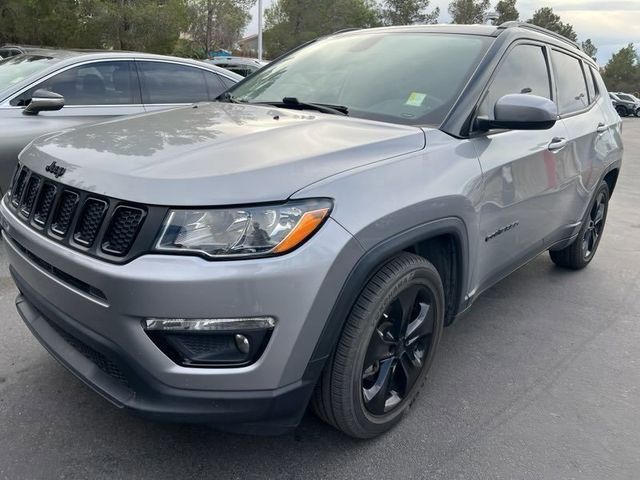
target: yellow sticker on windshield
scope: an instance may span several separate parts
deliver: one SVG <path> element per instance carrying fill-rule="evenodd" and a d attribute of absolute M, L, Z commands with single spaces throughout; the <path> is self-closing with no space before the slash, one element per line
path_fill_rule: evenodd
<path fill-rule="evenodd" d="M 412 92 L 409 96 L 408 100 L 406 101 L 406 105 L 417 107 L 421 106 L 428 95 L 424 94 L 425 93 Z"/>

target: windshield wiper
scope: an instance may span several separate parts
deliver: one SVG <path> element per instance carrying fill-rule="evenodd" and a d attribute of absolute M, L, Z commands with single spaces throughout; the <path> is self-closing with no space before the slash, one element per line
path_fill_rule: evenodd
<path fill-rule="evenodd" d="M 272 105 L 278 107 L 287 108 L 316 110 L 322 113 L 347 116 L 349 113 L 348 107 L 339 105 L 333 105 L 317 103 L 301 102 L 295 97 L 286 97 L 280 102 L 257 102 L 254 104 L 261 104 Z"/>

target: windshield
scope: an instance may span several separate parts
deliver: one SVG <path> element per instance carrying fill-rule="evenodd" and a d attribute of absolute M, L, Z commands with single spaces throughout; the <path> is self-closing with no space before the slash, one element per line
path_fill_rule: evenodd
<path fill-rule="evenodd" d="M 39 55 L 30 55 L 19 55 L 2 60 L 0 60 L 0 92 L 41 71 L 53 64 L 59 61 L 59 59 L 47 56 Z"/>
<path fill-rule="evenodd" d="M 624 100 L 632 102 L 636 102 L 640 101 L 635 96 L 628 94 L 618 94 L 619 97 Z"/>
<path fill-rule="evenodd" d="M 234 100 L 252 103 L 280 103 L 285 97 L 294 98 L 301 102 L 347 107 L 350 116 L 413 125 L 440 125 L 493 39 L 489 37 L 443 34 L 370 32 L 327 38 L 309 45 L 266 67 L 230 91 Z"/>

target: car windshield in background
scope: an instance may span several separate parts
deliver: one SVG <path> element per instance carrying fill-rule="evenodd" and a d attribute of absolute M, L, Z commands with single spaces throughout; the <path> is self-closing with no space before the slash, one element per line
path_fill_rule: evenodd
<path fill-rule="evenodd" d="M 632 102 L 639 102 L 640 100 L 636 97 L 630 94 L 619 94 L 618 96 L 623 100 L 629 101 Z"/>
<path fill-rule="evenodd" d="M 0 61 L 0 92 L 39 72 L 60 61 L 58 58 L 41 55 L 34 55 L 24 54 L 8 58 Z"/>
<path fill-rule="evenodd" d="M 294 98 L 300 102 L 347 107 L 349 116 L 412 125 L 439 125 L 449 111 L 493 39 L 481 36 L 416 33 L 367 33 L 333 37 L 321 40 L 291 54 L 265 68 L 231 90 L 234 100 L 242 102 L 281 104 L 284 98 Z"/>

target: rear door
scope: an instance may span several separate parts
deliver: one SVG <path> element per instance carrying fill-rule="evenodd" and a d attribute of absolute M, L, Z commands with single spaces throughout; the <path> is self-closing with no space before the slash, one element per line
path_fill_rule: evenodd
<path fill-rule="evenodd" d="M 551 52 L 552 64 L 557 93 L 557 103 L 560 115 L 567 130 L 569 142 L 566 149 L 570 161 L 558 166 L 565 170 L 560 174 L 567 180 L 562 197 L 562 221 L 566 228 L 547 243 L 551 243 L 569 235 L 574 228 L 581 222 L 585 209 L 602 175 L 611 140 L 602 106 L 603 102 L 608 101 L 607 95 L 599 95 L 590 66 L 577 56 L 565 51 L 553 48 Z"/>
<path fill-rule="evenodd" d="M 480 227 L 481 235 L 478 259 L 478 271 L 480 288 L 492 284 L 543 249 L 544 239 L 560 227 L 559 213 L 563 208 L 561 200 L 565 179 L 564 168 L 558 166 L 570 161 L 566 150 L 567 132 L 563 122 L 558 122 L 549 130 L 520 131 L 497 130 L 476 136 L 472 141 L 477 151 L 484 177 L 484 192 L 480 207 Z M 521 42 L 512 46 L 500 63 L 478 108 L 477 115 L 493 118 L 494 106 L 498 99 L 508 94 L 530 94 L 552 99 L 554 91 L 550 74 L 547 47 L 537 43 Z"/>

